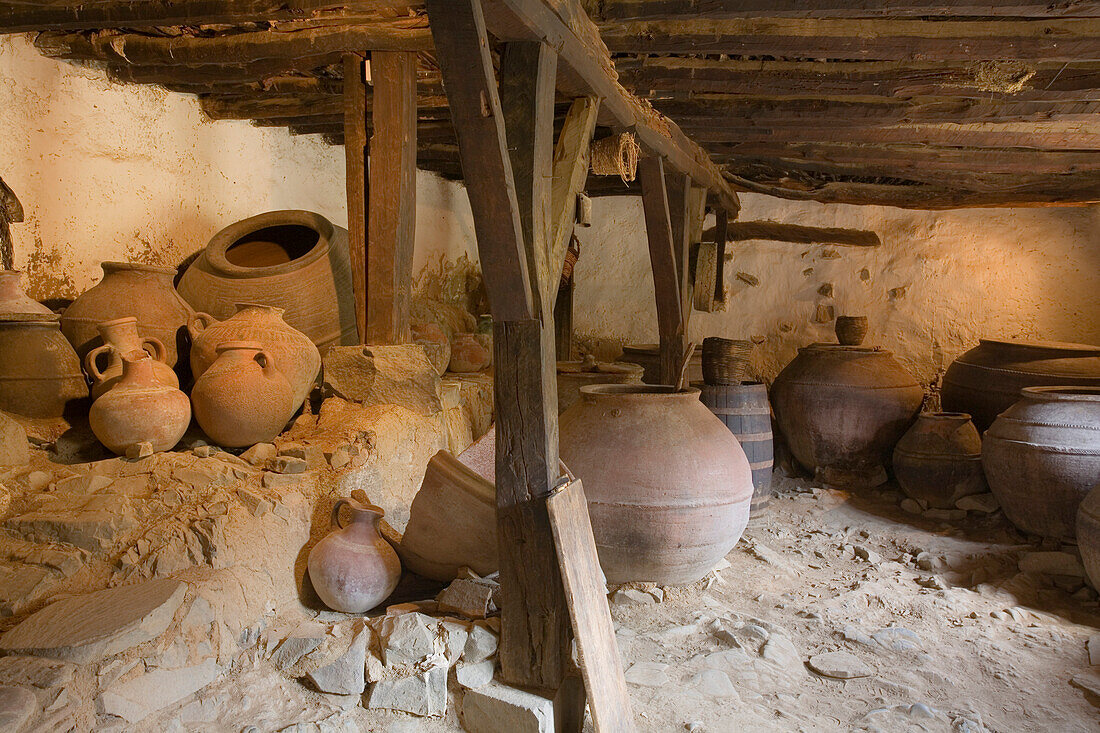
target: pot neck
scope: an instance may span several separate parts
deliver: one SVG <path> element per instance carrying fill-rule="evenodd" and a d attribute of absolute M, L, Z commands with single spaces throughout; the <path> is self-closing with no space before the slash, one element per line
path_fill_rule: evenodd
<path fill-rule="evenodd" d="M 100 264 L 104 273 L 104 278 L 129 279 L 155 282 L 159 284 L 166 284 L 171 288 L 173 279 L 176 273 L 174 269 L 136 263 L 107 261 Z"/>
<path fill-rule="evenodd" d="M 122 381 L 132 383 L 136 386 L 163 386 L 154 370 L 154 360 L 142 351 L 140 356 L 135 352 L 122 355 Z"/>
<path fill-rule="evenodd" d="M 104 342 L 119 351 L 125 353 L 141 349 L 141 340 L 138 330 L 136 318 L 124 318 L 100 323 L 97 327 Z"/>
<path fill-rule="evenodd" d="M 972 417 L 970 414 L 958 412 L 927 412 L 921 414 L 918 418 L 924 421 L 940 424 L 964 424 L 971 421 Z"/>
<path fill-rule="evenodd" d="M 597 404 L 613 404 L 666 405 L 698 403 L 700 390 L 694 386 L 678 390 L 669 385 L 621 384 L 599 384 L 580 387 L 580 392 L 583 400 L 588 403 Z"/>
<path fill-rule="evenodd" d="M 23 296 L 25 295 L 21 287 L 21 271 L 13 270 L 0 270 L 0 299 L 8 299 Z"/>

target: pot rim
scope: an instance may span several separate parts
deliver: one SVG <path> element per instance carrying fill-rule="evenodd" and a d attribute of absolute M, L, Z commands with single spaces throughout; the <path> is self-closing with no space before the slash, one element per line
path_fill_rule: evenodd
<path fill-rule="evenodd" d="M 279 210 L 264 213 L 235 222 L 216 233 L 203 251 L 206 261 L 215 272 L 231 278 L 255 278 L 286 274 L 326 256 L 335 232 L 335 227 L 328 219 L 317 213 L 304 210 Z M 243 237 L 266 228 L 285 225 L 303 226 L 315 232 L 318 237 L 317 242 L 305 254 L 288 262 L 261 267 L 250 267 L 233 264 L 226 258 L 226 252 Z"/>
<path fill-rule="evenodd" d="M 281 307 L 259 303 L 247 302 L 236 302 L 234 305 L 237 314 L 247 309 L 256 309 L 274 313 L 281 317 L 285 314 L 286 309 Z"/>
<path fill-rule="evenodd" d="M 118 261 L 103 261 L 100 266 L 106 276 L 114 272 L 127 271 L 140 272 L 150 274 L 169 275 L 174 277 L 177 273 L 176 268 L 158 266 L 141 263 L 126 262 Z"/>
<path fill-rule="evenodd" d="M 969 413 L 964 412 L 942 411 L 930 411 L 920 413 L 919 418 L 924 419 L 940 420 L 970 421 L 973 416 Z"/>
<path fill-rule="evenodd" d="M 833 343 L 820 342 L 811 344 L 799 348 L 799 352 L 806 351 L 844 351 L 854 353 L 878 354 L 891 355 L 891 352 L 879 347 L 848 345 Z"/>
<path fill-rule="evenodd" d="M 837 321 L 854 322 L 868 322 L 868 316 L 864 315 L 841 315 L 836 318 Z"/>
<path fill-rule="evenodd" d="M 1070 342 L 1017 340 L 1009 339 L 991 339 L 983 338 L 979 340 L 979 346 L 987 345 L 991 346 L 1012 348 L 1031 351 L 1038 351 L 1059 352 L 1077 355 L 1100 355 L 1100 346 L 1094 345 Z"/>
<path fill-rule="evenodd" d="M 606 400 L 613 400 L 650 401 L 656 399 L 694 401 L 698 402 L 700 393 L 699 389 L 695 387 L 686 387 L 678 390 L 672 385 L 626 384 L 606 383 L 581 386 L 579 390 L 584 400 L 591 402 Z"/>
<path fill-rule="evenodd" d="M 54 313 L 37 313 L 29 312 L 27 313 L 0 313 L 0 325 L 26 323 L 45 324 L 60 323 L 61 316 Z"/>
<path fill-rule="evenodd" d="M 1065 385 L 1047 386 L 1026 387 L 1021 389 L 1021 396 L 1025 399 L 1062 402 L 1079 402 L 1100 403 L 1100 387 Z"/>
<path fill-rule="evenodd" d="M 132 322 L 137 324 L 138 320 L 135 316 L 127 316 L 108 320 L 100 321 L 97 325 L 97 327 L 103 326 L 104 327 L 109 327 Z"/>

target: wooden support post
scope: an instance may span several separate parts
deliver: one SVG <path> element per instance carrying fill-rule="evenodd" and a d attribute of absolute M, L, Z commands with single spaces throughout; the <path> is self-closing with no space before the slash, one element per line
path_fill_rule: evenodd
<path fill-rule="evenodd" d="M 566 286 L 558 290 L 554 311 L 556 357 L 558 361 L 567 361 L 572 360 L 572 343 L 573 331 L 572 320 L 573 310 L 574 280 L 571 278 Z"/>
<path fill-rule="evenodd" d="M 14 248 L 10 234 L 9 223 L 24 222 L 24 212 L 21 204 L 13 191 L 0 179 L 0 269 L 10 270 L 14 268 Z"/>
<path fill-rule="evenodd" d="M 682 268 L 686 271 L 686 264 L 681 259 L 683 253 L 675 245 L 669 196 L 667 191 L 663 160 L 656 157 L 647 157 L 640 160 L 638 166 L 638 177 L 641 183 L 643 208 L 645 218 L 655 292 L 660 339 L 659 381 L 663 384 L 676 384 L 686 348 L 680 273 Z M 685 218 L 680 216 L 681 227 Z"/>
<path fill-rule="evenodd" d="M 374 90 L 372 155 L 369 174 L 369 236 L 367 246 L 367 307 L 365 344 L 407 343 L 410 339 L 410 308 L 416 196 L 416 131 L 417 115 L 416 92 L 416 57 L 413 53 L 397 51 L 374 51 L 370 59 Z"/>
<path fill-rule="evenodd" d="M 727 238 L 728 212 L 723 208 L 718 208 L 715 213 L 714 241 L 716 248 L 716 276 L 714 298 L 717 303 L 725 303 L 724 268 Z"/>
<path fill-rule="evenodd" d="M 343 95 L 348 225 L 348 241 L 357 328 L 360 343 L 367 343 L 367 257 L 368 175 L 369 140 L 367 135 L 368 119 L 368 100 L 370 96 L 365 78 L 364 59 L 361 54 L 345 54 L 343 58 L 344 74 Z"/>

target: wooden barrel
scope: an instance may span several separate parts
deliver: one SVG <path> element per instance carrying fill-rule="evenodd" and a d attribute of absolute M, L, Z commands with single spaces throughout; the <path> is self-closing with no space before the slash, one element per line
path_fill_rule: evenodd
<path fill-rule="evenodd" d="M 769 403 L 765 385 L 758 382 L 747 382 L 737 385 L 710 385 L 703 383 L 694 383 L 700 390 L 700 399 L 727 427 L 736 437 L 745 453 L 750 465 L 754 490 L 750 508 L 750 516 L 754 516 L 769 505 L 772 495 L 771 485 L 773 466 L 773 438 Z"/>

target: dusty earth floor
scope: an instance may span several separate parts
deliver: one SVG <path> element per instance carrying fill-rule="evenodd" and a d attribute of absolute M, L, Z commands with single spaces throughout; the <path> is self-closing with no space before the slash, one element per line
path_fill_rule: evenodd
<path fill-rule="evenodd" d="M 1069 578 L 1019 572 L 1019 558 L 1033 551 L 1060 549 L 1029 542 L 1010 526 L 999 511 L 948 524 L 905 513 L 897 507 L 901 496 L 892 485 L 858 495 L 816 487 L 812 481 L 777 477 L 777 497 L 727 558 L 730 565 L 691 587 L 659 590 L 613 597 L 612 610 L 640 731 L 1093 731 L 1100 730 L 1100 697 L 1099 667 L 1090 666 L 1086 643 L 1100 628 L 1096 593 Z M 202 691 L 200 701 L 161 719 L 164 729 L 207 731 L 387 731 L 461 731 L 455 708 L 462 691 L 451 681 L 451 703 L 441 719 L 361 708 L 357 699 L 318 694 L 278 674 L 259 658 L 239 676 Z M 809 658 L 836 650 L 851 654 L 837 666 L 861 677 L 835 680 L 809 670 Z"/>

